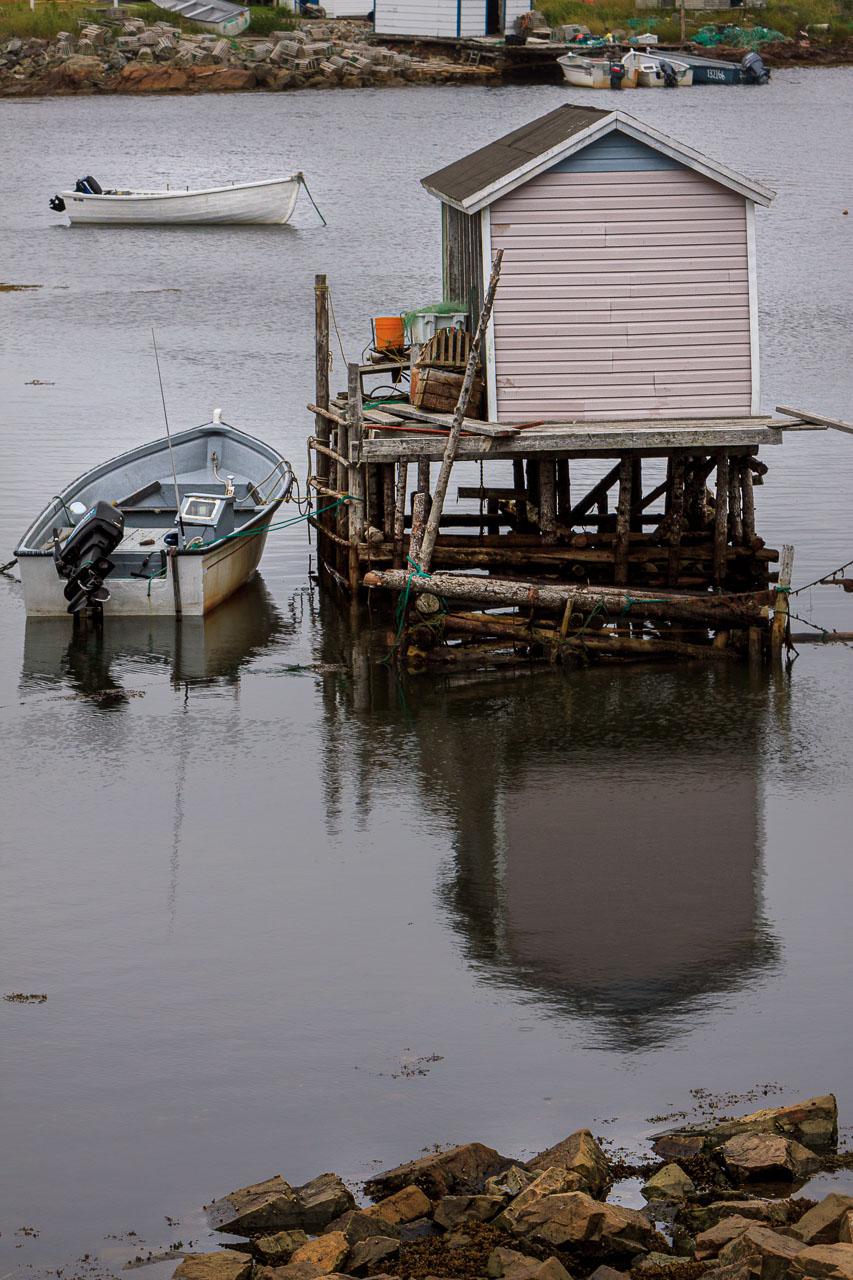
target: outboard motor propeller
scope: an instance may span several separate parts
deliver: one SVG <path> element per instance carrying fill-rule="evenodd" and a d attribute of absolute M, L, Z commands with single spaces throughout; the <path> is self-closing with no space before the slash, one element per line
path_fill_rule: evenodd
<path fill-rule="evenodd" d="M 110 598 L 110 592 L 102 583 L 115 566 L 108 556 L 122 540 L 124 531 L 124 519 L 121 511 L 104 501 L 98 501 L 75 528 L 65 542 L 61 543 L 54 529 L 54 559 L 58 574 L 68 581 L 63 593 L 69 602 L 67 611 L 73 614 L 86 607 L 100 606 Z"/>
<path fill-rule="evenodd" d="M 757 52 L 751 51 L 746 54 L 741 62 L 742 79 L 745 84 L 755 84 L 762 85 L 767 84 L 770 78 L 770 72 L 765 66 L 761 57 Z"/>
<path fill-rule="evenodd" d="M 103 189 L 95 178 L 90 175 L 85 177 L 78 179 L 74 191 L 84 194 L 89 194 L 98 195 L 103 194 Z"/>
<path fill-rule="evenodd" d="M 64 200 L 61 195 L 57 193 L 49 200 L 49 207 L 53 210 L 59 212 L 65 211 L 66 207 Z"/>
<path fill-rule="evenodd" d="M 625 74 L 625 67 L 620 63 L 611 63 L 609 71 L 610 88 L 616 90 L 621 90 L 623 81 Z"/>
<path fill-rule="evenodd" d="M 662 59 L 659 64 L 659 68 L 663 78 L 665 88 L 673 88 L 678 86 L 678 76 L 672 64 L 666 60 Z"/>

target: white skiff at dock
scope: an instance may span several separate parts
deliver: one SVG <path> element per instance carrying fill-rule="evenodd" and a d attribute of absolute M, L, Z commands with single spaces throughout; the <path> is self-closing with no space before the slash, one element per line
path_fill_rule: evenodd
<path fill-rule="evenodd" d="M 287 223 L 293 212 L 303 178 L 300 172 L 287 177 L 201 189 L 175 189 L 143 191 L 124 189 L 102 189 L 95 179 L 89 177 L 79 180 L 74 190 L 62 191 L 51 199 L 50 206 L 54 211 L 67 213 L 71 223 L 112 224 L 256 224 L 279 225 Z"/>

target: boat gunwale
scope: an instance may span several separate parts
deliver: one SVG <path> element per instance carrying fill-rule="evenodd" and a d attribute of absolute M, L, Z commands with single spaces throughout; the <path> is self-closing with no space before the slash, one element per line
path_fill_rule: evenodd
<path fill-rule="evenodd" d="M 27 547 L 27 543 L 34 531 L 51 515 L 58 515 L 64 504 L 73 500 L 80 489 L 117 469 L 117 464 L 140 459 L 163 452 L 168 453 L 170 439 L 165 436 L 114 456 L 75 478 L 42 509 L 26 530 L 14 552 L 16 558 L 32 558 L 52 556 L 54 551 L 35 547 Z M 285 499 L 293 485 L 293 470 L 285 458 L 272 446 L 224 422 L 211 422 L 171 434 L 172 446 L 192 442 L 210 435 L 225 435 L 256 449 L 267 461 L 286 464 L 289 482 L 283 494 L 273 502 L 263 506 L 242 528 L 246 528 L 272 509 L 272 514 Z M 202 554 L 227 540 L 227 535 L 200 548 L 179 549 L 178 554 Z"/>
<path fill-rule="evenodd" d="M 71 198 L 84 201 L 99 201 L 106 200 L 111 203 L 128 200 L 154 200 L 192 197 L 206 195 L 218 195 L 223 193 L 300 183 L 300 174 L 294 173 L 287 177 L 208 188 L 190 188 L 182 190 L 126 191 L 112 191 L 106 190 L 99 194 L 65 190 L 59 193 L 64 199 Z"/>

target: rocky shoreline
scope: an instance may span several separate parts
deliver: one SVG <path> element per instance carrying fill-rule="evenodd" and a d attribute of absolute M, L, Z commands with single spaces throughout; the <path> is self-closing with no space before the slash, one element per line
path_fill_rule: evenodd
<path fill-rule="evenodd" d="M 368 24 L 305 22 L 296 30 L 275 31 L 268 37 L 225 38 L 211 34 L 189 34 L 163 21 L 149 26 L 140 19 L 129 19 L 120 26 L 91 23 L 78 33 L 60 32 L 56 40 L 13 38 L 0 44 L 0 97 L 75 94 L 194 92 L 268 89 L 389 87 L 409 83 L 496 83 L 494 67 L 454 63 L 446 57 L 417 56 L 367 42 Z"/>
<path fill-rule="evenodd" d="M 837 1100 L 831 1095 L 722 1122 L 666 1131 L 653 1140 L 654 1162 L 633 1166 L 611 1160 L 588 1129 L 580 1130 L 527 1162 L 517 1162 L 478 1142 L 429 1154 L 369 1179 L 363 1190 L 372 1204 L 361 1208 L 341 1178 L 331 1172 L 295 1188 L 277 1176 L 229 1194 L 204 1208 L 212 1229 L 237 1239 L 213 1253 L 186 1254 L 174 1273 L 175 1280 L 429 1280 L 703 1280 L 853 1280 L 853 1196 L 831 1193 L 818 1202 L 791 1193 L 818 1170 L 848 1163 L 848 1153 L 838 1153 Z M 639 1211 L 607 1199 L 616 1181 L 642 1174 L 646 1209 Z"/>
<path fill-rule="evenodd" d="M 212 34 L 190 34 L 164 21 L 149 25 L 134 17 L 119 24 L 92 22 L 76 33 L 61 31 L 55 40 L 14 38 L 0 41 L 0 98 L 68 95 L 220 92 L 224 91 L 391 87 L 409 84 L 502 84 L 508 71 L 493 53 L 464 60 L 471 51 L 462 46 L 434 47 L 423 41 L 393 41 L 394 48 L 373 43 L 371 24 L 361 21 L 304 21 L 298 29 L 276 31 L 267 37 L 226 38 Z M 791 41 L 761 47 L 767 65 L 843 65 L 853 62 L 853 40 L 837 45 L 801 44 Z M 714 55 L 739 59 L 743 50 L 716 49 Z"/>

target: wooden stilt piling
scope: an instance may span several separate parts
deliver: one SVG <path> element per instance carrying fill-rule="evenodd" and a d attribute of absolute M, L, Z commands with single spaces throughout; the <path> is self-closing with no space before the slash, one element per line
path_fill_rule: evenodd
<path fill-rule="evenodd" d="M 721 586 L 726 576 L 727 562 L 728 524 L 727 518 L 729 485 L 729 455 L 721 451 L 717 456 L 717 477 L 715 505 L 713 574 L 716 585 Z"/>
<path fill-rule="evenodd" d="M 619 492 L 616 519 L 616 540 L 614 550 L 614 581 L 616 585 L 626 585 L 628 581 L 628 561 L 631 501 L 634 472 L 634 461 L 629 455 L 621 460 L 619 474 Z"/>
<path fill-rule="evenodd" d="M 540 518 L 540 526 L 543 542 L 547 545 L 554 545 L 557 541 L 557 507 L 555 462 L 551 459 L 545 459 L 538 462 L 538 475 Z"/>

